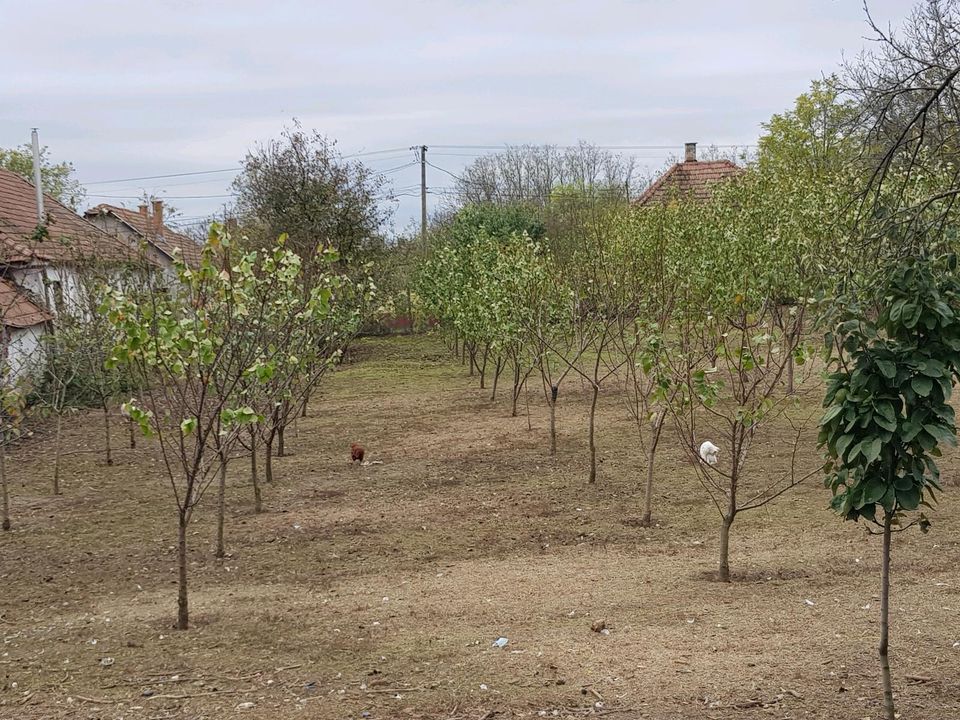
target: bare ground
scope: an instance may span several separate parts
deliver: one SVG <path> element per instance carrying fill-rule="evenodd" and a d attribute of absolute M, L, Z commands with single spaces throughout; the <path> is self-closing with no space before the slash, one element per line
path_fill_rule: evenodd
<path fill-rule="evenodd" d="M 736 521 L 731 554 L 738 581 L 726 586 L 708 579 L 716 560 L 719 519 L 671 437 L 659 457 L 655 528 L 640 528 L 642 460 L 614 393 L 603 393 L 598 437 L 602 462 L 598 485 L 586 485 L 586 395 L 575 380 L 561 390 L 559 456 L 549 457 L 543 396 L 531 393 L 531 419 L 511 416 L 506 398 L 494 402 L 431 340 L 398 338 L 364 342 L 350 363 L 335 374 L 287 442 L 291 455 L 275 460 L 276 483 L 265 488 L 266 513 L 254 515 L 245 459 L 231 465 L 227 559 L 213 559 L 212 495 L 193 523 L 190 554 L 192 630 L 174 631 L 176 510 L 152 448 L 121 449 L 112 468 L 91 452 L 69 455 L 62 497 L 49 496 L 52 444 L 42 433 L 9 452 L 14 529 L 0 538 L 0 719 L 277 718 L 479 718 L 604 716 L 630 718 L 878 718 L 878 541 L 827 511 L 828 495 L 817 480 Z M 960 718 L 960 519 L 957 487 L 948 487 L 928 536 L 912 531 L 894 539 L 892 659 L 899 709 L 906 720 Z M 69 449 L 94 449 L 101 442 L 98 416 L 76 418 L 67 428 Z M 757 454 L 758 473 L 773 472 L 783 451 L 770 437 Z M 369 467 L 348 464 L 351 441 L 367 446 Z M 942 465 L 948 484 L 957 476 L 953 453 Z M 817 463 L 811 440 L 802 460 Z M 510 639 L 505 649 L 491 646 L 500 635 Z M 123 445 L 124 428 L 117 428 L 114 445 Z M 590 631 L 602 619 L 610 633 Z"/>

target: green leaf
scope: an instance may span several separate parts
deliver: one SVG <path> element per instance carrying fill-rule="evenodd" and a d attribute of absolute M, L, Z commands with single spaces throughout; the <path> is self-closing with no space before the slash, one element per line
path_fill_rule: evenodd
<path fill-rule="evenodd" d="M 837 457 L 843 459 L 845 453 L 856 436 L 849 434 L 844 434 L 837 440 L 835 445 Z"/>
<path fill-rule="evenodd" d="M 881 479 L 875 477 L 868 482 L 864 488 L 863 495 L 863 504 L 869 504 L 876 503 L 884 497 L 888 490 L 887 484 Z"/>
<path fill-rule="evenodd" d="M 874 462 L 879 457 L 882 446 L 882 442 L 881 438 L 875 437 L 868 441 L 864 441 L 861 445 L 861 453 L 865 459 L 867 464 Z"/>
<path fill-rule="evenodd" d="M 906 510 L 916 510 L 919 506 L 921 498 L 921 493 L 920 488 L 915 485 L 911 485 L 909 489 L 903 491 L 899 490 L 896 491 L 896 498 L 901 507 Z"/>
<path fill-rule="evenodd" d="M 897 373 L 896 366 L 893 362 L 886 360 L 876 360 L 876 363 L 882 374 L 888 379 L 893 379 Z"/>
<path fill-rule="evenodd" d="M 927 397 L 930 393 L 933 386 L 933 382 L 929 377 L 914 377 L 911 383 L 912 390 L 922 397 Z"/>
<path fill-rule="evenodd" d="M 820 425 L 825 425 L 827 424 L 843 411 L 844 407 L 843 405 L 832 405 L 824 414 L 820 421 Z"/>

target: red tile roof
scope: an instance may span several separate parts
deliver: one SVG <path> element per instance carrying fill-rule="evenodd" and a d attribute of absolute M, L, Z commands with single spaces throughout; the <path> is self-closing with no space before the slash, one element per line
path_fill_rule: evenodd
<path fill-rule="evenodd" d="M 53 320 L 53 316 L 44 309 L 32 302 L 20 288 L 6 280 L 0 278 L 0 324 L 7 327 L 26 328 Z"/>
<path fill-rule="evenodd" d="M 690 198 L 698 202 L 710 200 L 715 184 L 742 173 L 744 170 L 729 160 L 709 161 L 692 160 L 675 164 L 646 190 L 634 203 L 638 205 L 645 205 L 655 203 L 665 203 L 675 197 Z"/>
<path fill-rule="evenodd" d="M 161 225 L 160 232 L 156 232 L 153 218 L 149 217 L 138 211 L 107 204 L 101 204 L 86 211 L 85 216 L 91 217 L 101 213 L 108 213 L 113 214 L 141 237 L 155 246 L 169 257 L 173 258 L 175 251 L 179 250 L 185 263 L 191 267 L 199 267 L 201 259 L 201 247 L 189 237 L 175 231 L 165 225 Z"/>
<path fill-rule="evenodd" d="M 0 263 L 61 262 L 72 262 L 84 256 L 119 261 L 136 259 L 136 253 L 123 243 L 105 233 L 50 196 L 44 195 L 44 210 L 47 218 L 45 238 L 37 237 L 37 220 L 35 190 L 33 185 L 15 173 L 0 169 Z"/>

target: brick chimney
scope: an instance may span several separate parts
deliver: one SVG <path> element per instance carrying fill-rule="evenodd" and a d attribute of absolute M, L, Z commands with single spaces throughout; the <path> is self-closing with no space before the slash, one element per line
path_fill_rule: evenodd
<path fill-rule="evenodd" d="M 153 214 L 153 218 L 154 230 L 159 233 L 162 229 L 163 225 L 163 216 L 164 204 L 162 200 L 152 200 Z"/>
<path fill-rule="evenodd" d="M 696 145 L 698 145 L 694 142 L 686 142 L 685 145 L 685 162 L 697 162 Z"/>
<path fill-rule="evenodd" d="M 145 203 L 140 203 L 138 207 L 139 212 L 144 219 L 148 219 L 149 215 L 148 205 Z"/>

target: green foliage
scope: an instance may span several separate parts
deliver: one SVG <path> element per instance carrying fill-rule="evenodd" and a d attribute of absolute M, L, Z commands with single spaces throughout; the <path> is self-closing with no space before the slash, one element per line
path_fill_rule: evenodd
<path fill-rule="evenodd" d="M 940 489 L 937 461 L 943 444 L 956 445 L 955 413 L 950 404 L 953 383 L 960 372 L 960 281 L 957 277 L 955 256 L 920 256 L 897 262 L 879 273 L 870 291 L 838 294 L 831 317 L 833 328 L 826 336 L 827 346 L 834 349 L 835 371 L 829 376 L 819 439 L 828 457 L 826 484 L 833 493 L 832 508 L 846 519 L 878 521 L 878 512 L 892 517 L 933 504 Z M 922 513 L 919 522 L 924 530 L 929 522 Z"/>
<path fill-rule="evenodd" d="M 416 281 L 417 292 L 427 312 L 466 341 L 504 351 L 522 342 L 527 329 L 536 321 L 534 315 L 540 308 L 539 300 L 546 295 L 556 299 L 559 287 L 551 278 L 555 274 L 549 253 L 525 231 L 543 232 L 531 217 L 518 207 L 476 206 L 461 211 L 441 237 L 430 258 L 423 265 Z"/>
<path fill-rule="evenodd" d="M 470 244 L 477 236 L 484 235 L 494 238 L 505 239 L 518 234 L 525 234 L 533 240 L 539 242 L 545 237 L 545 228 L 537 208 L 521 203 L 513 203 L 504 205 L 480 204 L 466 206 L 459 210 L 440 231 L 441 242 L 448 244 Z"/>
<path fill-rule="evenodd" d="M 275 238 L 284 233 L 288 234 L 290 247 L 299 254 L 306 266 L 311 265 L 316 247 L 334 246 L 345 260 L 362 260 L 365 254 L 382 246 L 382 229 L 390 214 L 379 203 L 383 180 L 360 162 L 345 162 L 336 148 L 336 144 L 317 132 L 305 132 L 296 122 L 293 127 L 285 129 L 281 137 L 249 152 L 232 187 L 237 193 L 237 206 L 252 245 L 269 248 Z"/>
<path fill-rule="evenodd" d="M 217 225 L 212 228 L 198 269 L 177 263 L 178 287 L 175 293 L 158 292 L 139 297 L 116 287 L 102 306 L 118 337 L 107 363 L 107 367 L 134 366 L 140 369 L 144 382 L 183 386 L 180 408 L 164 404 L 164 412 L 173 414 L 168 420 L 185 435 L 201 431 L 201 441 L 206 441 L 213 421 L 223 422 L 227 431 L 237 425 L 255 422 L 263 415 L 249 411 L 249 400 L 255 387 L 310 374 L 316 362 L 331 363 L 324 344 L 333 330 L 326 324 L 333 316 L 339 319 L 338 333 L 359 323 L 356 309 L 338 316 L 333 306 L 333 295 L 344 285 L 341 277 L 333 273 L 314 274 L 305 286 L 300 256 L 287 248 L 284 235 L 271 248 L 260 252 L 236 249 L 234 240 Z M 137 400 L 126 403 L 127 412 L 142 426 L 163 421 L 154 408 L 139 413 Z M 338 253 L 329 247 L 319 254 L 329 269 L 338 260 Z"/>

